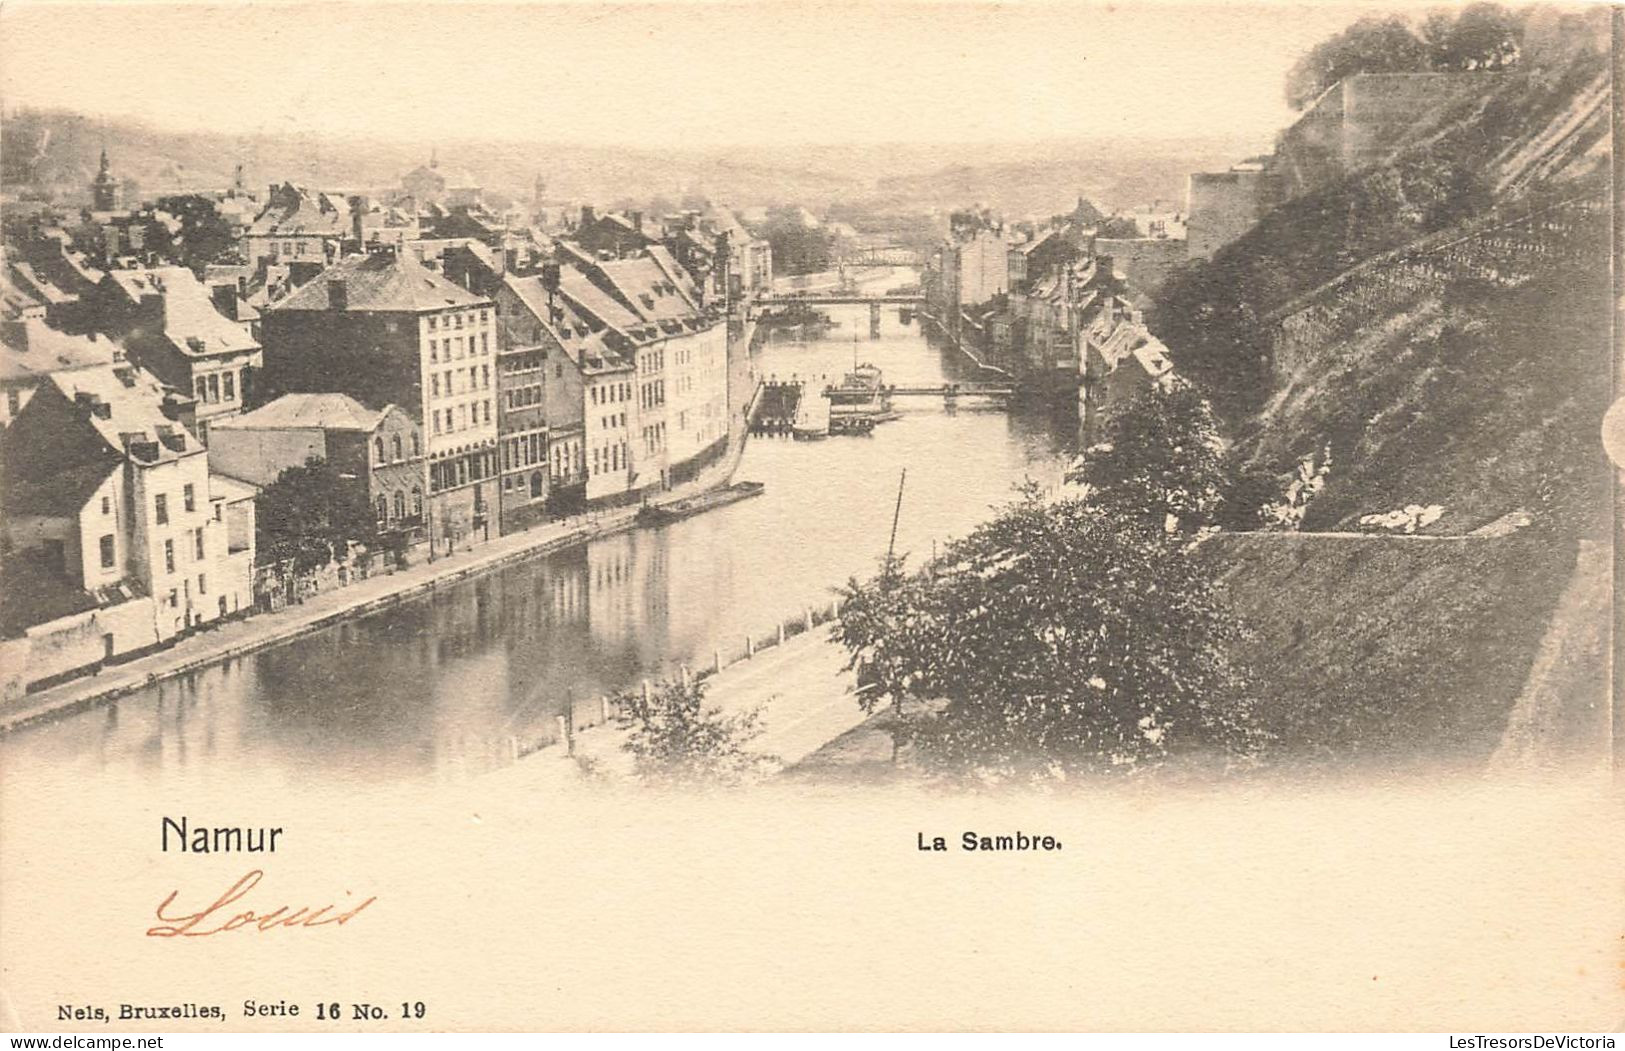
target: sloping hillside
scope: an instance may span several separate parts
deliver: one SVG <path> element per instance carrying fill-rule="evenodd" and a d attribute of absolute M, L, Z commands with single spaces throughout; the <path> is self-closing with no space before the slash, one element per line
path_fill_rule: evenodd
<path fill-rule="evenodd" d="M 1564 654 L 1563 687 L 1606 682 L 1593 604 L 1559 601 L 1564 594 L 1594 595 L 1607 584 L 1602 560 L 1576 557 L 1606 539 L 1611 474 L 1602 455 L 1599 426 L 1610 397 L 1609 82 L 1602 55 L 1583 51 L 1552 67 L 1505 78 L 1495 90 L 1439 112 L 1386 161 L 1274 211 L 1246 237 L 1166 285 L 1152 315 L 1180 368 L 1210 391 L 1227 424 L 1236 463 L 1285 484 L 1302 461 L 1331 454 L 1324 487 L 1306 508 L 1302 534 L 1223 535 L 1210 551 L 1223 562 L 1229 599 L 1251 634 L 1244 658 L 1253 668 L 1266 720 L 1290 753 L 1327 756 L 1487 758 L 1503 740 L 1519 698 L 1541 710 L 1520 719 L 1570 743 L 1597 728 L 1557 725 L 1550 689 L 1526 688 L 1543 654 Z M 1323 535 L 1358 529 L 1360 518 L 1409 505 L 1443 507 L 1422 538 Z M 1462 537 L 1477 530 L 1511 535 Z"/>
<path fill-rule="evenodd" d="M 1326 489 L 1309 508 L 1305 528 L 1350 528 L 1361 516 L 1415 503 L 1445 506 L 1435 532 L 1463 532 L 1512 511 L 1586 507 L 1597 500 L 1597 428 L 1608 392 L 1608 81 L 1603 56 L 1584 51 L 1549 69 L 1500 79 L 1496 90 L 1447 108 L 1416 130 L 1390 160 L 1280 208 L 1207 264 L 1188 268 L 1165 286 L 1151 318 L 1182 371 L 1204 385 L 1227 422 L 1242 461 L 1284 478 L 1303 458 L 1330 448 L 1332 466 Z"/>

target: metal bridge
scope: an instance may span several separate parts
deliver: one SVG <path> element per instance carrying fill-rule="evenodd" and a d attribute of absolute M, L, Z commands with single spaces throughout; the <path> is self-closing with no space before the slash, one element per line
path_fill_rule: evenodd
<path fill-rule="evenodd" d="M 924 295 L 919 293 L 901 294 L 890 293 L 820 292 L 775 293 L 764 296 L 758 302 L 761 306 L 826 305 L 885 305 L 908 306 L 924 304 Z"/>

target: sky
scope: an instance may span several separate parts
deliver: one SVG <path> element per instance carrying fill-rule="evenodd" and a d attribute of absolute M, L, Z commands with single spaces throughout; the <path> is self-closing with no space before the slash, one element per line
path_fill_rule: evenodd
<path fill-rule="evenodd" d="M 0 6 L 0 101 L 6 106 L 60 106 L 95 115 L 132 116 L 174 130 L 357 135 L 403 140 L 474 138 L 639 146 L 1014 141 L 1124 135 L 1163 139 L 1205 134 L 1265 140 L 1291 118 L 1280 95 L 1285 71 L 1300 53 L 1363 14 L 1393 10 L 1393 5 L 1318 3 L 1021 3 L 666 3 L 649 5 L 337 1 L 156 4 L 130 0 L 9 0 Z"/>

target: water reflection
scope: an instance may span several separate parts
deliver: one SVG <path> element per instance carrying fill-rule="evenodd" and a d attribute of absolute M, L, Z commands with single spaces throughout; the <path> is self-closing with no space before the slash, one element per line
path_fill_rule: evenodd
<path fill-rule="evenodd" d="M 564 707 L 688 664 L 697 667 L 808 605 L 829 602 L 832 584 L 873 569 L 887 542 L 900 469 L 909 469 L 897 547 L 918 556 L 974 525 L 1024 477 L 1056 481 L 1069 450 L 1071 421 L 965 406 L 951 413 L 938 401 L 920 399 L 900 404 L 903 416 L 868 435 L 804 443 L 782 438 L 753 439 L 738 476 L 767 483 L 765 495 L 662 528 L 619 535 L 503 570 L 238 660 L 163 683 L 118 702 L 11 735 L 0 743 L 0 758 L 17 777 L 48 766 L 58 779 L 67 771 L 162 772 L 167 779 L 235 782 L 249 773 L 275 784 L 340 775 L 361 780 L 461 776 L 507 761 L 509 736 L 544 730 Z M 838 325 L 816 340 L 774 339 L 761 351 L 760 374 L 840 377 L 856 356 L 883 368 L 888 382 L 920 385 L 973 378 L 970 365 L 886 309 L 878 338 L 871 338 L 866 307 L 829 308 Z"/>

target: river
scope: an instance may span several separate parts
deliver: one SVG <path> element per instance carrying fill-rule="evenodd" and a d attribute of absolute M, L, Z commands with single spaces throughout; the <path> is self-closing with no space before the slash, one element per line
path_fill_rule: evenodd
<path fill-rule="evenodd" d="M 933 398 L 899 400 L 903 418 L 877 426 L 873 434 L 806 442 L 774 437 L 751 438 L 735 478 L 765 482 L 766 494 L 670 525 L 626 533 L 501 569 L 416 600 L 148 688 L 109 704 L 21 730 L 0 740 L 0 760 L 14 778 L 34 772 L 71 786 L 76 775 L 120 774 L 226 782 L 248 771 L 273 784 L 336 777 L 377 781 L 465 777 L 509 760 L 509 736 L 535 737 L 563 707 L 639 681 L 710 663 L 714 649 L 739 651 L 748 632 L 760 637 L 782 618 L 832 598 L 832 588 L 852 575 L 871 572 L 886 549 L 901 470 L 908 469 L 896 544 L 919 558 L 938 542 L 970 530 L 1025 477 L 1053 485 L 1071 452 L 1074 423 L 1037 414 L 965 405 L 952 412 Z M 871 338 L 866 306 L 827 308 L 839 325 L 811 342 L 779 335 L 762 346 L 756 363 L 761 376 L 840 376 L 858 358 L 880 366 L 888 383 L 922 385 L 972 378 L 972 366 L 887 308 L 878 338 Z M 897 285 L 915 275 L 874 277 Z"/>

